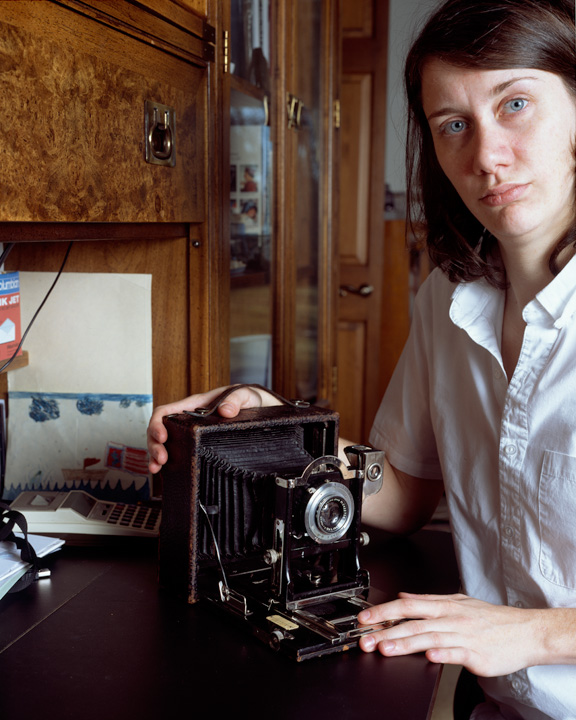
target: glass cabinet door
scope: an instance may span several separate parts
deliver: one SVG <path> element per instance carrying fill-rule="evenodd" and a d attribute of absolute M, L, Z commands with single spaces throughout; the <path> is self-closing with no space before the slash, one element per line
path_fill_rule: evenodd
<path fill-rule="evenodd" d="M 271 219 L 272 205 L 272 148 L 269 123 L 269 26 L 268 3 L 261 0 L 232 0 L 231 5 L 230 65 L 230 303 L 230 374 L 232 383 L 256 383 L 272 387 L 272 293 L 271 289 L 272 259 Z"/>
<path fill-rule="evenodd" d="M 298 396 L 313 402 L 330 404 L 333 394 L 335 355 L 333 315 L 338 299 L 334 296 L 332 234 L 333 198 L 332 193 L 336 164 L 334 109 L 336 88 L 334 60 L 338 37 L 336 32 L 337 3 L 330 0 L 296 0 L 289 4 L 291 15 L 291 54 L 295 59 L 287 81 L 289 91 L 288 104 L 292 104 L 295 114 L 291 119 L 293 148 L 292 152 L 293 164 L 291 183 L 293 216 L 291 233 L 295 249 L 295 377 Z"/>
<path fill-rule="evenodd" d="M 333 134 L 332 111 L 334 92 L 333 54 L 336 41 L 335 24 L 337 0 L 230 0 L 230 97 L 231 345 L 231 382 L 260 382 L 291 398 L 295 397 L 313 402 L 331 399 L 332 359 L 329 355 L 331 312 L 336 303 L 328 297 L 331 262 L 331 191 L 335 152 L 329 141 Z"/>
<path fill-rule="evenodd" d="M 303 399 L 316 402 L 318 398 L 319 271 L 319 247 L 321 242 L 320 193 L 320 180 L 322 173 L 322 147 L 321 106 L 323 95 L 322 82 L 322 41 L 321 34 L 322 0 L 298 0 L 294 5 L 294 54 L 297 59 L 294 80 L 288 84 L 292 92 L 295 116 L 292 120 L 295 146 L 293 178 L 294 198 L 293 240 L 295 247 L 295 280 L 296 286 L 295 309 L 295 370 L 297 395 Z"/>

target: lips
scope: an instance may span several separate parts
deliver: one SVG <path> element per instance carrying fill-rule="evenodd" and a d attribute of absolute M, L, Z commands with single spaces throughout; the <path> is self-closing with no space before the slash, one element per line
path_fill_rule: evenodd
<path fill-rule="evenodd" d="M 525 193 L 530 185 L 524 184 L 505 184 L 488 190 L 480 199 L 482 203 L 490 207 L 496 207 L 508 204 L 519 200 Z"/>

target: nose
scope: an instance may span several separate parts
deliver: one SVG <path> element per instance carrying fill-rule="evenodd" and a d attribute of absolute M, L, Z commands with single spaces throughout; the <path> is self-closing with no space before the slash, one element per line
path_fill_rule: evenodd
<path fill-rule="evenodd" d="M 473 139 L 472 152 L 473 172 L 478 175 L 491 174 L 496 174 L 499 168 L 510 165 L 513 153 L 505 134 L 502 129 L 491 124 L 487 125 L 478 123 L 475 128 Z"/>

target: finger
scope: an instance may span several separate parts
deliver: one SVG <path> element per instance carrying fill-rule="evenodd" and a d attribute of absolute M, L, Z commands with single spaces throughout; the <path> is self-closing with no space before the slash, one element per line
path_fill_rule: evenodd
<path fill-rule="evenodd" d="M 246 409 L 258 407 L 270 407 L 282 404 L 278 398 L 270 393 L 262 389 L 250 386 L 246 386 L 240 388 L 229 395 L 220 406 L 219 413 L 227 417 L 234 417 L 242 409 Z"/>
<path fill-rule="evenodd" d="M 227 388 L 218 388 L 203 394 L 195 394 L 178 401 L 156 407 L 153 412 L 148 425 L 148 436 L 151 440 L 152 444 L 155 442 L 162 444 L 166 442 L 168 434 L 163 421 L 166 416 L 177 414 L 187 411 L 195 411 L 199 406 L 209 405 L 222 392 Z"/>
<path fill-rule="evenodd" d="M 155 459 L 150 459 L 148 466 L 149 471 L 151 474 L 155 474 L 161 471 L 163 466 L 166 463 L 162 463 Z"/>
<path fill-rule="evenodd" d="M 458 665 L 465 666 L 469 670 L 475 674 L 482 674 L 477 670 L 480 668 L 472 665 L 471 658 L 473 654 L 469 649 L 461 647 L 446 647 L 444 648 L 432 648 L 425 653 L 428 660 L 433 663 L 442 664 Z"/>
<path fill-rule="evenodd" d="M 490 677 L 501 675 L 502 671 L 493 667 L 489 656 L 483 657 L 482 653 L 477 652 L 473 649 L 463 646 L 457 646 L 453 647 L 433 648 L 425 652 L 426 657 L 429 661 L 434 663 L 456 665 L 464 667 L 473 674 L 480 677 Z M 513 668 L 520 669 L 520 665 L 510 665 L 510 672 L 514 672 Z"/>
<path fill-rule="evenodd" d="M 412 635 L 394 639 L 388 638 L 379 641 L 377 644 L 378 651 L 385 656 L 401 656 L 425 652 L 426 653 L 431 652 L 433 657 L 440 658 L 446 648 L 453 648 L 457 643 L 457 638 L 454 633 L 446 632 L 437 632 L 432 632 Z"/>
<path fill-rule="evenodd" d="M 394 600 L 364 608 L 357 616 L 359 622 L 364 625 L 371 624 L 375 624 L 392 620 L 401 619 L 405 617 L 404 613 L 405 609 L 411 601 L 407 601 L 399 598 Z"/>
<path fill-rule="evenodd" d="M 420 594 L 404 592 L 400 592 L 398 595 L 399 598 L 407 598 L 422 599 L 434 601 L 441 601 L 450 600 L 455 601 L 469 599 L 469 596 L 461 593 L 447 594 L 442 595 L 434 594 Z"/>
<path fill-rule="evenodd" d="M 250 387 L 242 387 L 231 393 L 222 403 L 218 409 L 219 414 L 225 417 L 235 417 L 242 409 L 246 409 L 263 406 L 262 397 L 258 391 Z"/>
<path fill-rule="evenodd" d="M 163 444 L 154 441 L 149 435 L 147 440 L 148 458 L 148 463 L 149 471 L 153 474 L 159 472 L 167 460 L 167 452 Z"/>
<path fill-rule="evenodd" d="M 402 593 L 398 599 L 384 604 L 371 607 L 362 611 L 358 617 L 360 624 L 373 624 L 394 619 L 403 619 L 453 617 L 470 614 L 478 602 L 462 594 L 450 595 L 419 595 Z"/>
<path fill-rule="evenodd" d="M 377 650 L 382 654 L 388 656 L 412 654 L 426 651 L 440 647 L 450 642 L 448 638 L 454 639 L 453 633 L 429 632 L 424 632 L 413 622 L 394 626 L 394 629 L 388 629 L 384 631 L 376 631 L 360 639 L 360 647 L 367 652 Z M 410 624 L 411 632 L 405 632 Z"/>
<path fill-rule="evenodd" d="M 393 620 L 428 617 L 437 617 L 441 614 L 440 602 L 436 600 L 423 599 L 423 596 L 416 595 L 412 597 L 403 597 L 383 604 L 372 606 L 361 611 L 358 615 L 358 622 L 363 625 L 376 624 Z M 444 595 L 442 599 L 446 599 Z"/>
<path fill-rule="evenodd" d="M 200 404 L 199 400 L 205 396 L 193 395 L 182 400 L 155 408 L 150 419 L 147 430 L 148 468 L 152 474 L 159 472 L 167 461 L 168 456 L 164 444 L 168 438 L 168 433 L 164 423 L 164 418 L 169 415 L 180 413 L 187 409 L 196 408 Z M 206 394 L 207 396 L 216 395 L 216 391 Z"/>
<path fill-rule="evenodd" d="M 379 628 L 376 625 L 373 632 L 367 635 L 363 645 L 365 649 L 373 650 L 378 646 L 384 647 L 390 644 L 390 651 L 393 647 L 393 644 L 397 641 L 412 637 L 429 633 L 433 631 L 449 630 L 449 628 L 444 628 L 442 624 L 438 625 L 438 621 L 410 620 L 398 621 L 389 624 L 385 627 Z M 435 625 L 431 626 L 432 621 Z"/>

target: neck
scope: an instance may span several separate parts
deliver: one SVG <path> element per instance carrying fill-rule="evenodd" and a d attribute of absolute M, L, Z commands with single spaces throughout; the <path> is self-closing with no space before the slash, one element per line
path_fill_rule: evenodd
<path fill-rule="evenodd" d="M 530 257 L 528 253 L 512 253 L 508 250 L 504 251 L 501 246 L 502 259 L 506 272 L 508 284 L 505 301 L 502 331 L 502 359 L 509 381 L 512 377 L 520 354 L 524 336 L 525 324 L 522 313 L 524 308 L 552 279 L 552 274 L 549 269 L 547 258 Z"/>
<path fill-rule="evenodd" d="M 525 325 L 522 313 L 524 308 L 554 277 L 549 267 L 550 248 L 546 247 L 512 247 L 499 243 L 500 251 L 509 285 L 506 294 L 502 332 L 502 357 L 508 378 L 511 379 L 522 347 Z M 569 247 L 561 252 L 557 261 L 558 268 L 563 268 L 574 253 L 574 247 Z"/>
<path fill-rule="evenodd" d="M 539 251 L 535 252 L 533 247 L 528 250 L 499 247 L 509 286 L 508 297 L 514 299 L 520 311 L 545 287 L 551 282 L 554 276 L 549 267 L 550 252 L 548 248 L 543 252 Z M 562 269 L 574 254 L 574 248 L 570 247 L 563 250 L 558 257 L 557 266 Z"/>

